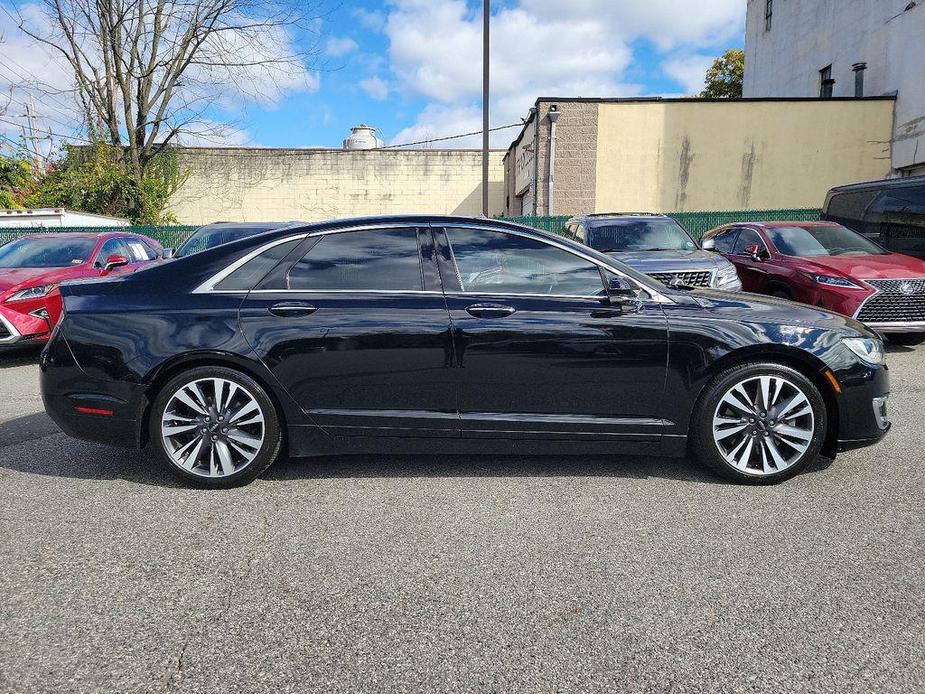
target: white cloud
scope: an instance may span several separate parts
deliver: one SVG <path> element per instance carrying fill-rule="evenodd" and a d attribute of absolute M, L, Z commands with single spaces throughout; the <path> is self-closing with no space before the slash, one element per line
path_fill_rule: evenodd
<path fill-rule="evenodd" d="M 351 37 L 330 37 L 326 43 L 325 51 L 329 56 L 336 57 L 341 57 L 357 49 L 358 45 Z"/>
<path fill-rule="evenodd" d="M 626 76 L 633 60 L 632 42 L 641 38 L 652 41 L 660 50 L 691 54 L 715 46 L 742 32 L 746 4 L 739 0 L 633 0 L 624 3 L 612 0 L 512 0 L 492 15 L 492 126 L 520 121 L 538 96 L 634 96 L 644 89 Z M 462 0 L 393 0 L 384 29 L 389 39 L 389 66 L 394 75 L 393 89 L 410 96 L 424 97 L 429 103 L 412 126 L 395 136 L 395 142 L 454 133 L 454 128 L 480 129 L 480 113 L 481 77 L 481 13 Z M 677 59 L 672 77 L 686 88 L 692 83 L 693 61 Z M 493 135 L 492 142 L 505 145 L 512 139 L 511 131 Z"/>
<path fill-rule="evenodd" d="M 385 27 L 386 21 L 386 16 L 382 11 L 368 10 L 361 8 L 354 8 L 351 13 L 354 18 L 363 26 L 368 29 L 375 31 L 380 31 Z"/>
<path fill-rule="evenodd" d="M 388 96 L 389 92 L 389 88 L 387 83 L 379 77 L 374 76 L 369 78 L 364 79 L 359 82 L 360 89 L 373 99 L 379 101 L 385 100 Z"/>
<path fill-rule="evenodd" d="M 710 56 L 695 54 L 671 59 L 663 64 L 663 72 L 674 81 L 681 86 L 687 95 L 697 95 L 704 89 L 706 72 L 715 59 L 715 56 Z"/>

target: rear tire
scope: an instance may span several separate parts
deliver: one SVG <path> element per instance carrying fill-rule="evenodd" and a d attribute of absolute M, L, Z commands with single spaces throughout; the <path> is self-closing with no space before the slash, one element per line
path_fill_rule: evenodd
<path fill-rule="evenodd" d="M 691 423 L 690 446 L 692 453 L 701 463 L 726 479 L 743 484 L 773 484 L 795 476 L 817 457 L 825 440 L 827 416 L 825 402 L 815 385 L 795 369 L 775 363 L 753 362 L 732 367 L 716 376 L 705 388 L 695 408 Z"/>
<path fill-rule="evenodd" d="M 769 292 L 771 296 L 788 300 L 793 300 L 792 293 L 787 289 L 780 287 L 773 287 Z"/>
<path fill-rule="evenodd" d="M 194 368 L 175 376 L 158 393 L 151 408 L 149 423 L 150 440 L 157 459 L 171 474 L 192 485 L 206 488 L 223 489 L 245 485 L 255 479 L 279 456 L 283 439 L 279 416 L 273 403 L 261 385 L 247 375 L 229 368 L 214 366 Z"/>
<path fill-rule="evenodd" d="M 887 336 L 888 340 L 896 344 L 907 346 L 915 346 L 925 342 L 925 333 L 888 333 Z"/>

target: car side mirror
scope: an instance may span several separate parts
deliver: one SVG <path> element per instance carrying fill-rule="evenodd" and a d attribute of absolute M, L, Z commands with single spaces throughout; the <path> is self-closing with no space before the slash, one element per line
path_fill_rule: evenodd
<path fill-rule="evenodd" d="M 716 251 L 715 240 L 711 238 L 703 241 L 701 245 L 702 250 L 707 251 L 714 252 Z"/>
<path fill-rule="evenodd" d="M 763 252 L 758 244 L 752 244 L 745 247 L 744 251 L 745 255 L 749 256 L 754 262 L 761 262 L 767 258 L 765 252 Z"/>
<path fill-rule="evenodd" d="M 631 285 L 629 281 L 622 277 L 613 277 L 609 279 L 607 289 L 607 298 L 610 304 L 619 304 L 629 300 L 633 300 L 637 298 L 637 290 Z"/>
<path fill-rule="evenodd" d="M 171 259 L 174 255 L 174 248 L 163 248 L 161 255 L 162 259 Z"/>
<path fill-rule="evenodd" d="M 129 264 L 129 260 L 125 255 L 114 254 L 107 257 L 103 270 L 104 273 L 108 273 L 118 267 L 124 266 Z"/>

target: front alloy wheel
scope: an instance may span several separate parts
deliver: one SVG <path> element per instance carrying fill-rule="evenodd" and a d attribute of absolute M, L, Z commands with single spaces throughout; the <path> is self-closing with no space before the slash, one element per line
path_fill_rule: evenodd
<path fill-rule="evenodd" d="M 173 473 L 200 486 L 227 487 L 249 482 L 273 462 L 280 448 L 280 430 L 275 409 L 261 386 L 245 375 L 232 370 L 219 367 L 203 367 L 178 376 L 163 388 L 152 409 L 151 433 L 162 460 Z"/>
<path fill-rule="evenodd" d="M 695 413 L 691 435 L 692 450 L 701 461 L 724 477 L 740 482 L 761 483 L 782 481 L 796 474 L 818 455 L 825 437 L 826 417 L 824 401 L 815 385 L 799 372 L 783 365 L 754 363 L 737 366 L 719 375 L 707 387 Z"/>

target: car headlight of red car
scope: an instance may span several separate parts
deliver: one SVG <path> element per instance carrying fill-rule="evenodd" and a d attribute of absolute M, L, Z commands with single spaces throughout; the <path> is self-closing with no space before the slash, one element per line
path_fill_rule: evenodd
<path fill-rule="evenodd" d="M 843 277 L 832 276 L 807 272 L 802 272 L 804 276 L 819 284 L 830 286 L 853 289 L 864 289 L 861 286 Z"/>
<path fill-rule="evenodd" d="M 53 290 L 58 286 L 55 284 L 47 284 L 23 289 L 15 292 L 6 299 L 5 303 L 15 302 L 38 299 L 48 295 Z"/>

